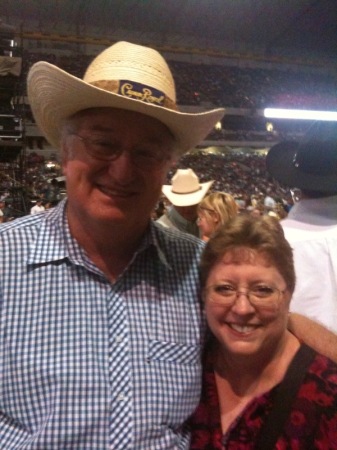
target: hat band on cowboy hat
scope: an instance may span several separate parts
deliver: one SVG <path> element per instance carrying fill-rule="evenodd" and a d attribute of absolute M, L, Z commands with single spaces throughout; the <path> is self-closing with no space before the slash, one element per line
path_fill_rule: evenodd
<path fill-rule="evenodd" d="M 202 189 L 200 185 L 199 187 L 196 188 L 198 189 L 189 190 L 191 191 L 181 192 L 177 191 L 172 188 L 172 193 L 179 194 L 177 195 L 182 195 L 191 194 L 196 192 Z"/>
<path fill-rule="evenodd" d="M 61 129 L 64 121 L 80 111 L 92 108 L 108 107 L 138 112 L 154 118 L 166 125 L 175 139 L 175 147 L 180 154 L 193 148 L 197 145 L 207 136 L 214 126 L 224 116 L 224 108 L 196 113 L 185 113 L 177 110 L 175 84 L 170 70 L 165 60 L 156 50 L 127 42 L 117 42 L 103 51 L 90 63 L 82 80 L 49 63 L 41 61 L 32 66 L 27 76 L 27 88 L 30 104 L 36 123 L 47 139 L 53 146 L 60 147 Z"/>
<path fill-rule="evenodd" d="M 158 90 L 150 86 L 145 85 L 141 83 L 133 82 L 129 80 L 98 80 L 98 81 L 90 83 L 91 85 L 115 94 L 121 95 L 128 98 L 132 98 L 136 100 L 141 101 L 174 110 L 177 110 L 177 106 L 175 102 L 166 96 L 164 92 Z"/>
<path fill-rule="evenodd" d="M 203 198 L 213 183 L 213 181 L 203 183 L 199 183 L 199 179 L 193 170 L 189 168 L 190 169 L 178 169 L 174 176 L 172 178 L 172 185 L 165 185 L 161 188 L 163 193 L 174 206 L 190 206 L 198 204 Z"/>

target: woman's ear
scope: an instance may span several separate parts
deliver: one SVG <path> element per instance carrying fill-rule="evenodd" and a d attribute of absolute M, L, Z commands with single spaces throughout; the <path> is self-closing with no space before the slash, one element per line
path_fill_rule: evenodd
<path fill-rule="evenodd" d="M 213 215 L 212 213 L 214 223 L 217 224 L 219 223 L 220 219 L 220 218 L 218 213 L 214 211 Z"/>
<path fill-rule="evenodd" d="M 286 304 L 289 310 L 289 308 L 292 296 L 292 294 L 287 288 L 284 294 L 284 299 Z"/>

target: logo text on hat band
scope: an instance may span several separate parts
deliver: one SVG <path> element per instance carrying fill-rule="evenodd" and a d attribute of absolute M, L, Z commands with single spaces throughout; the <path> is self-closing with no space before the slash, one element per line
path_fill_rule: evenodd
<path fill-rule="evenodd" d="M 161 91 L 149 86 L 139 83 L 127 80 L 99 80 L 89 83 L 94 86 L 104 90 L 146 103 L 152 104 L 174 110 L 178 110 L 176 104 L 170 99 Z"/>
<path fill-rule="evenodd" d="M 121 81 L 120 86 L 119 93 L 122 95 L 139 100 L 150 103 L 154 103 L 162 106 L 164 102 L 165 96 L 164 94 L 157 90 L 151 89 L 142 85 L 138 83 L 134 83 Z"/>

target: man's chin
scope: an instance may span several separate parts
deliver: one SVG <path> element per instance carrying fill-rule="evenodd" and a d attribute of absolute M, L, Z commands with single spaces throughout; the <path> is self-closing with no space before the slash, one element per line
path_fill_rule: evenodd
<path fill-rule="evenodd" d="M 99 210 L 93 211 L 92 217 L 97 219 L 97 221 L 105 221 L 107 222 L 114 223 L 130 221 L 130 216 L 126 211 L 116 207 L 112 207 L 108 208 L 103 208 Z"/>

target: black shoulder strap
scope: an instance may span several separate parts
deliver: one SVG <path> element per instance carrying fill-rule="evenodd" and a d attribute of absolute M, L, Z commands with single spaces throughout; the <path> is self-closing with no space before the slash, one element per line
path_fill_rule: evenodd
<path fill-rule="evenodd" d="M 283 431 L 285 423 L 289 416 L 290 410 L 299 388 L 305 376 L 307 369 L 313 360 L 316 354 L 314 350 L 303 343 L 291 362 L 286 373 L 285 377 L 277 390 L 274 400 L 272 409 L 266 421 L 261 428 L 256 447 L 257 450 L 273 450 L 277 440 Z"/>

